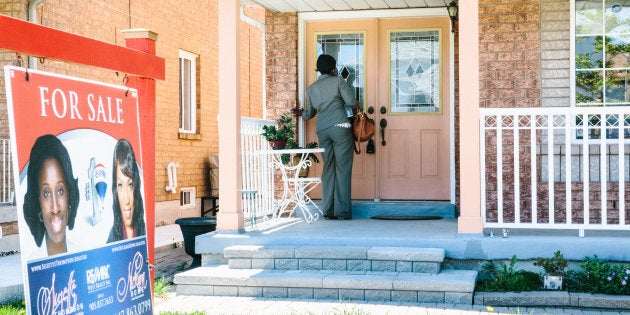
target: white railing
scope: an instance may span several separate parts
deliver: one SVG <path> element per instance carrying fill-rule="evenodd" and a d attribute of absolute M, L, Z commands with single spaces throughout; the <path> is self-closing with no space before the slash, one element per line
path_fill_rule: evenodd
<path fill-rule="evenodd" d="M 9 139 L 0 139 L 0 203 L 12 203 L 14 196 L 13 181 L 12 172 L 11 149 L 10 143 Z"/>
<path fill-rule="evenodd" d="M 630 228 L 630 214 L 627 206 L 630 202 L 630 174 L 630 107 L 582 108 L 501 108 L 480 110 L 481 198 L 482 214 L 485 228 L 496 228 L 577 229 L 583 237 L 585 229 L 609 230 L 621 230 Z"/>
<path fill-rule="evenodd" d="M 270 149 L 268 143 L 261 135 L 263 125 L 271 125 L 276 123 L 274 121 L 250 118 L 241 118 L 241 139 L 242 161 L 242 188 L 243 192 L 242 203 L 242 208 L 244 212 L 244 218 L 250 221 L 254 218 L 258 218 L 272 216 L 274 212 L 274 173 L 269 156 L 260 154 L 258 152 Z"/>

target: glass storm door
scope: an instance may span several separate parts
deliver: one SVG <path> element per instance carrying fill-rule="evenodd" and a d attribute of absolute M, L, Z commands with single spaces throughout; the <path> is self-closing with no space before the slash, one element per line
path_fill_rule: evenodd
<path fill-rule="evenodd" d="M 317 56 L 323 53 L 336 57 L 338 73 L 355 89 L 356 95 L 363 107 L 376 122 L 376 133 L 373 139 L 374 153 L 367 153 L 366 143 L 362 143 L 362 152 L 354 158 L 352 194 L 353 199 L 416 200 L 450 200 L 450 152 L 449 55 L 449 18 L 414 18 L 410 19 L 378 19 L 326 22 L 308 22 L 306 26 L 306 87 L 319 77 L 315 69 Z M 308 121 L 307 126 L 307 142 L 317 140 L 314 121 Z M 321 164 L 315 170 L 321 173 Z M 318 193 L 311 197 L 320 198 Z"/>

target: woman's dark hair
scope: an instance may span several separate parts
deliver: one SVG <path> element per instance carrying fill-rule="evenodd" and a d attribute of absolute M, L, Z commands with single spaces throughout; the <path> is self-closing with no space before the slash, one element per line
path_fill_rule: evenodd
<path fill-rule="evenodd" d="M 80 199 L 78 184 L 78 179 L 74 177 L 70 157 L 66 148 L 56 136 L 48 134 L 40 137 L 36 140 L 31 150 L 27 173 L 27 191 L 24 197 L 23 211 L 26 222 L 33 236 L 38 247 L 42 244 L 46 231 L 44 224 L 41 219 L 41 206 L 39 200 L 40 193 L 39 182 L 40 175 L 44 161 L 52 158 L 58 162 L 62 170 L 64 179 L 68 194 L 68 226 L 71 231 L 73 229 Z"/>
<path fill-rule="evenodd" d="M 330 74 L 336 66 L 336 62 L 335 58 L 330 55 L 324 54 L 323 54 L 318 57 L 317 62 L 317 71 L 318 71 L 322 74 Z"/>
<path fill-rule="evenodd" d="M 132 179 L 134 186 L 133 197 L 134 195 L 133 216 L 132 220 L 136 234 L 136 236 L 145 235 L 146 231 L 144 216 L 144 207 L 141 192 L 141 181 L 140 174 L 133 149 L 129 141 L 125 139 L 120 139 L 115 146 L 112 167 L 112 184 L 113 206 L 114 219 L 113 230 L 114 241 L 123 240 L 123 225 L 120 205 L 118 201 L 118 194 L 116 185 L 117 179 L 116 167 L 119 165 L 121 172 L 126 176 Z"/>

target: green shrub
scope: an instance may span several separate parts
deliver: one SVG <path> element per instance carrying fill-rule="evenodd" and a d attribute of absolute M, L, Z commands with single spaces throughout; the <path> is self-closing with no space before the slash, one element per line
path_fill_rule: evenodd
<path fill-rule="evenodd" d="M 546 258 L 540 257 L 532 264 L 534 265 L 543 268 L 545 274 L 557 276 L 563 276 L 566 274 L 565 270 L 568 265 L 568 261 L 565 260 L 562 253 L 559 250 L 554 253 L 554 257 L 550 258 Z"/>
<path fill-rule="evenodd" d="M 567 287 L 569 291 L 576 292 L 582 292 L 598 294 L 630 295 L 630 266 L 622 264 L 618 265 L 611 265 L 609 262 L 601 260 L 596 256 L 590 257 L 586 257 L 580 265 L 584 271 L 578 272 L 571 272 L 567 274 Z"/>
<path fill-rule="evenodd" d="M 526 270 L 517 270 L 516 267 L 517 258 L 515 254 L 511 260 L 509 266 L 504 263 L 497 266 L 492 262 L 489 262 L 484 265 L 481 272 L 477 289 L 480 291 L 496 292 L 519 291 L 532 291 L 539 290 L 542 286 L 542 281 L 540 275 Z"/>
<path fill-rule="evenodd" d="M 570 292 L 580 292 L 596 294 L 630 295 L 630 265 L 620 264 L 613 264 L 599 259 L 596 255 L 592 257 L 585 257 L 584 261 L 580 263 L 582 270 L 578 271 L 574 270 L 564 271 L 568 264 L 559 250 L 551 258 L 538 258 L 533 265 L 541 267 L 549 274 L 562 275 L 564 287 Z M 542 275 L 527 271 L 515 269 L 517 258 L 514 254 L 509 265 L 502 263 L 497 266 L 492 261 L 485 264 L 479 274 L 476 290 L 494 292 L 521 291 L 530 291 L 542 289 Z"/>

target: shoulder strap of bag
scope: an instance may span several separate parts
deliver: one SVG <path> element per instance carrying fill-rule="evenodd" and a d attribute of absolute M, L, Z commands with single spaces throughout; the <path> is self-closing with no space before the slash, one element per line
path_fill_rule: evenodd
<path fill-rule="evenodd" d="M 362 110 L 359 109 L 353 120 L 353 134 L 354 132 L 354 124 L 358 124 L 360 125 L 358 129 L 360 134 L 356 135 L 355 134 L 354 145 L 354 150 L 356 154 L 360 154 L 361 152 L 361 144 L 360 140 L 362 135 L 363 130 L 363 126 L 360 126 L 365 123 L 365 119 L 359 119 L 360 116 L 361 118 Z"/>

